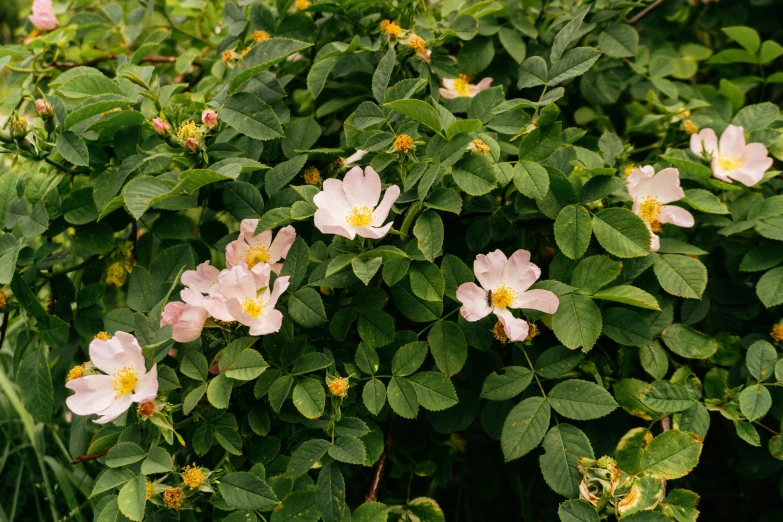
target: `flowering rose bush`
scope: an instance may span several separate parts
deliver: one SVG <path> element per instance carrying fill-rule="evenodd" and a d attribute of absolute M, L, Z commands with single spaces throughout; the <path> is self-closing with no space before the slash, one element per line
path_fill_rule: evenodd
<path fill-rule="evenodd" d="M 778 166 L 783 157 L 781 35 L 774 1 L 470 0 L 141 0 L 53 2 L 22 2 L 0 45 L 0 376 L 3 446 L 0 519 L 127 521 L 412 522 L 526 520 L 675 522 L 779 519 L 783 462 L 783 198 Z"/>

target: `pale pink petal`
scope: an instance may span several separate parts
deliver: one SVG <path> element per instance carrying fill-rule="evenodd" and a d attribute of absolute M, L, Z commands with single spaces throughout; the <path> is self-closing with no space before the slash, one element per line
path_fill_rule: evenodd
<path fill-rule="evenodd" d="M 692 214 L 688 211 L 680 207 L 674 206 L 663 206 L 659 215 L 659 221 L 662 223 L 667 223 L 682 227 L 688 228 L 694 226 L 695 220 Z"/>
<path fill-rule="evenodd" d="M 277 310 L 272 310 L 268 313 L 265 313 L 251 321 L 249 333 L 254 336 L 265 335 L 277 332 L 280 330 L 283 320 L 283 316 L 281 312 Z"/>
<path fill-rule="evenodd" d="M 691 135 L 690 144 L 691 151 L 698 156 L 701 156 L 704 151 L 713 156 L 718 150 L 718 143 L 717 136 L 714 130 L 709 128 L 704 128 L 699 133 Z"/>
<path fill-rule="evenodd" d="M 66 403 L 69 409 L 74 413 L 78 415 L 87 415 L 95 413 L 109 407 L 114 400 L 115 394 L 111 381 L 112 377 L 108 375 L 90 375 L 69 381 L 65 384 L 66 388 L 77 392 L 66 399 Z"/>
<path fill-rule="evenodd" d="M 651 240 L 650 251 L 652 252 L 656 252 L 659 250 L 660 246 L 660 240 L 659 236 L 654 233 L 655 232 L 650 231 Z M 649 230 L 649 226 L 648 224 L 648 228 Z"/>
<path fill-rule="evenodd" d="M 296 231 L 293 226 L 289 225 L 279 230 L 271 244 L 270 249 L 270 261 L 275 262 L 286 257 L 288 252 L 290 249 L 296 238 Z"/>
<path fill-rule="evenodd" d="M 357 166 L 349 170 L 346 174 L 343 181 L 343 188 L 348 202 L 351 208 L 366 207 L 373 209 L 378 205 L 381 193 L 381 182 L 380 177 L 376 171 L 369 166 L 365 168 L 363 173 L 362 168 Z"/>
<path fill-rule="evenodd" d="M 456 79 L 450 79 L 444 78 L 443 77 L 442 82 L 444 88 L 450 90 L 454 90 L 455 80 Z"/>
<path fill-rule="evenodd" d="M 526 291 L 529 287 L 537 281 L 541 274 L 541 269 L 529 261 L 531 256 L 529 251 L 521 249 L 513 253 L 509 258 L 502 270 L 501 281 L 510 287 L 519 294 Z"/>
<path fill-rule="evenodd" d="M 550 314 L 554 314 L 557 310 L 559 306 L 559 299 L 553 292 L 541 289 L 535 289 L 526 291 L 519 295 L 511 305 L 512 308 L 534 309 Z"/>
<path fill-rule="evenodd" d="M 485 77 L 487 78 L 482 79 L 479 83 L 473 86 L 470 90 L 469 96 L 474 97 L 480 92 L 490 87 L 494 79 L 490 77 Z"/>
<path fill-rule="evenodd" d="M 166 304 L 162 313 L 161 316 L 160 326 L 166 326 L 176 323 L 186 307 L 185 302 L 173 301 Z"/>
<path fill-rule="evenodd" d="M 439 88 L 438 90 L 440 94 L 441 97 L 445 99 L 456 99 L 461 97 L 459 93 L 456 91 L 451 89 Z"/>
<path fill-rule="evenodd" d="M 270 307 L 274 307 L 277 303 L 280 296 L 286 291 L 290 284 L 290 276 L 283 276 L 276 279 L 273 286 L 273 290 L 270 295 L 267 301 L 266 305 Z"/>
<path fill-rule="evenodd" d="M 273 234 L 272 230 L 267 230 L 255 236 L 246 234 L 244 237 L 244 241 L 250 246 L 260 245 L 267 249 L 271 247 Z"/>
<path fill-rule="evenodd" d="M 122 345 L 115 337 L 107 341 L 99 339 L 95 339 L 90 343 L 89 348 L 90 359 L 97 369 L 107 374 L 112 374 L 117 370 L 124 366 L 123 349 Z"/>
<path fill-rule="evenodd" d="M 315 195 L 313 202 L 318 209 L 324 209 L 328 210 L 336 217 L 346 217 L 350 212 L 352 207 L 346 198 L 343 182 L 334 178 L 330 178 L 323 181 L 323 191 Z"/>
<path fill-rule="evenodd" d="M 196 267 L 196 270 L 189 270 L 184 272 L 181 277 L 181 281 L 183 285 L 193 288 L 199 292 L 204 293 L 208 293 L 209 289 L 217 280 L 220 270 L 215 267 L 210 265 L 210 261 L 205 261 Z"/>
<path fill-rule="evenodd" d="M 665 204 L 680 200 L 685 196 L 684 192 L 680 185 L 679 171 L 675 168 L 666 168 L 657 173 L 651 182 L 649 195 L 657 199 L 660 203 Z"/>
<path fill-rule="evenodd" d="M 372 226 L 377 227 L 383 225 L 387 217 L 392 206 L 396 201 L 400 194 L 400 188 L 396 185 L 392 185 L 387 189 L 381 202 L 373 213 L 373 217 Z"/>
<path fill-rule="evenodd" d="M 255 235 L 255 231 L 257 227 L 260 220 L 258 219 L 251 219 L 243 219 L 240 223 L 240 231 L 239 240 L 243 239 L 247 237 L 251 237 Z"/>
<path fill-rule="evenodd" d="M 762 143 L 752 143 L 747 145 L 746 145 L 743 158 L 743 169 L 749 169 L 753 171 L 759 170 L 766 171 L 772 166 L 772 160 L 768 155 L 768 150 Z"/>
<path fill-rule="evenodd" d="M 320 208 L 315 212 L 314 219 L 314 224 L 319 231 L 325 234 L 333 234 L 342 236 L 351 240 L 355 238 L 356 234 L 353 227 L 349 227 L 343 217 L 342 224 L 337 220 L 330 211 L 324 208 Z"/>
<path fill-rule="evenodd" d="M 362 237 L 370 239 L 379 239 L 385 236 L 391 228 L 393 224 L 392 221 L 386 225 L 382 227 L 357 227 L 354 229 L 356 234 Z"/>
<path fill-rule="evenodd" d="M 627 180 L 627 185 L 628 191 L 632 198 L 636 199 L 646 197 L 648 194 L 650 185 L 655 173 L 653 167 L 648 165 L 643 167 L 634 169 L 628 177 Z"/>
<path fill-rule="evenodd" d="M 205 323 L 209 315 L 208 311 L 204 307 L 196 306 L 188 306 L 184 311 L 177 322 L 174 323 L 172 334 L 172 338 L 176 341 L 182 343 L 187 343 L 199 338 L 203 329 Z"/>
<path fill-rule="evenodd" d="M 232 315 L 228 311 L 225 305 L 225 298 L 223 297 L 213 296 L 208 300 L 206 308 L 209 314 L 217 320 L 229 322 L 234 320 Z"/>
<path fill-rule="evenodd" d="M 201 292 L 191 288 L 184 288 L 180 293 L 180 297 L 185 304 L 192 306 L 205 307 L 207 299 Z"/>
<path fill-rule="evenodd" d="M 473 282 L 467 282 L 459 286 L 456 292 L 456 297 L 462 304 L 460 312 L 464 319 L 472 322 L 477 321 L 487 316 L 492 310 L 488 303 L 488 293 Z"/>
<path fill-rule="evenodd" d="M 757 184 L 764 176 L 764 170 L 749 169 L 744 167 L 738 170 L 726 174 L 731 178 L 749 187 Z"/>
<path fill-rule="evenodd" d="M 487 290 L 492 290 L 501 285 L 503 270 L 507 261 L 505 254 L 500 250 L 496 250 L 486 255 L 481 254 L 477 256 L 474 262 L 474 273 L 481 286 Z"/>
<path fill-rule="evenodd" d="M 150 371 L 140 377 L 137 381 L 132 398 L 133 402 L 145 402 L 153 400 L 157 395 L 159 386 L 158 381 L 157 366 L 155 363 L 150 370 Z"/>
<path fill-rule="evenodd" d="M 720 137 L 719 153 L 741 157 L 744 153 L 745 143 L 744 131 L 742 127 L 731 125 L 729 125 Z"/>
<path fill-rule="evenodd" d="M 515 318 L 508 309 L 503 308 L 494 310 L 495 314 L 499 319 L 503 326 L 506 335 L 510 341 L 521 342 L 527 338 L 529 331 L 529 324 L 523 319 Z"/>
<path fill-rule="evenodd" d="M 54 13 L 51 0 L 34 0 L 29 19 L 32 24 L 39 30 L 52 30 L 59 26 L 58 21 Z"/>
<path fill-rule="evenodd" d="M 254 319 L 250 315 L 245 312 L 239 300 L 235 298 L 231 298 L 233 299 L 229 299 L 225 302 L 225 306 L 231 316 L 231 320 L 235 320 L 246 326 L 252 326 Z"/>
<path fill-rule="evenodd" d="M 105 424 L 115 419 L 124 413 L 132 404 L 131 394 L 126 394 L 115 398 L 112 404 L 107 408 L 97 413 L 101 416 L 93 422 L 98 424 Z"/>
<path fill-rule="evenodd" d="M 711 168 L 714 176 L 718 179 L 731 184 L 732 180 L 728 177 L 729 172 L 724 170 L 720 165 L 717 154 L 711 159 Z"/>
<path fill-rule="evenodd" d="M 369 151 L 365 150 L 357 149 L 355 153 L 346 158 L 345 159 L 345 165 L 351 165 L 361 160 Z"/>
<path fill-rule="evenodd" d="M 122 367 L 128 366 L 132 368 L 139 374 L 143 374 L 146 370 L 146 365 L 142 350 L 136 338 L 132 335 L 125 332 L 119 331 L 115 333 L 114 339 L 118 340 L 122 347 L 123 351 L 117 358 L 123 361 Z"/>

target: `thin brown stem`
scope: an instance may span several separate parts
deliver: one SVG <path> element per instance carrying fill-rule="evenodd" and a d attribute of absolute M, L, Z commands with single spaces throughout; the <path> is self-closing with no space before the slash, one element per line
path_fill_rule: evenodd
<path fill-rule="evenodd" d="M 389 453 L 393 445 L 393 432 L 396 416 L 393 415 L 390 419 L 387 428 L 384 446 L 384 450 L 375 466 L 371 483 L 365 498 L 365 502 L 373 502 L 377 499 L 380 483 Z"/>
<path fill-rule="evenodd" d="M 624 21 L 628 24 L 634 24 L 655 8 L 662 4 L 664 0 L 655 0 L 655 1 L 632 18 L 631 19 L 627 19 Z"/>
<path fill-rule="evenodd" d="M 97 459 L 105 455 L 110 451 L 107 449 L 96 453 L 78 456 L 71 461 L 71 464 L 74 465 L 85 461 Z"/>

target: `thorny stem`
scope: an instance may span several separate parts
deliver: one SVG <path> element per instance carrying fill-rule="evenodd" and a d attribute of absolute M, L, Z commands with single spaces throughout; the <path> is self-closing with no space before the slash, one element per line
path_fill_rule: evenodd
<path fill-rule="evenodd" d="M 108 453 L 109 449 L 107 449 L 96 453 L 78 456 L 71 461 L 71 464 L 74 465 L 85 461 L 92 460 L 102 457 Z"/>
<path fill-rule="evenodd" d="M 630 19 L 624 20 L 628 24 L 634 24 L 650 12 L 661 4 L 662 4 L 664 0 L 655 0 L 654 2 L 644 9 L 637 14 L 637 15 Z"/>

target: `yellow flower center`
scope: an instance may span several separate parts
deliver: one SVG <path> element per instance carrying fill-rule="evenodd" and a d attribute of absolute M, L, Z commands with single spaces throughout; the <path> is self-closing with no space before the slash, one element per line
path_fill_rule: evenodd
<path fill-rule="evenodd" d="M 490 297 L 492 305 L 496 308 L 506 308 L 513 303 L 517 296 L 517 292 L 505 285 L 501 285 L 501 286 L 492 291 Z"/>
<path fill-rule="evenodd" d="M 107 271 L 106 282 L 113 285 L 118 288 L 123 286 L 126 280 L 127 274 L 126 264 L 118 261 L 109 266 Z"/>
<path fill-rule="evenodd" d="M 690 135 L 695 134 L 699 132 L 699 128 L 689 119 L 686 119 L 683 123 L 684 131 L 685 129 L 686 134 Z"/>
<path fill-rule="evenodd" d="M 393 144 L 395 150 L 406 153 L 414 148 L 414 141 L 409 135 L 405 134 L 400 134 L 395 140 Z"/>
<path fill-rule="evenodd" d="M 182 504 L 184 499 L 184 494 L 180 488 L 170 487 L 164 492 L 163 497 L 164 502 L 167 507 L 171 509 L 178 510 Z"/>
<path fill-rule="evenodd" d="M 184 466 L 182 475 L 183 483 L 188 486 L 191 490 L 195 489 L 201 485 L 204 481 L 205 477 L 201 470 L 194 464 L 191 466 Z"/>
<path fill-rule="evenodd" d="M 349 387 L 349 378 L 337 378 L 329 383 L 328 387 L 332 395 L 340 397 L 346 397 Z"/>
<path fill-rule="evenodd" d="M 270 259 L 270 253 L 269 249 L 260 244 L 258 244 L 249 248 L 245 254 L 244 259 L 249 269 L 252 269 L 260 263 L 268 263 Z"/>
<path fill-rule="evenodd" d="M 192 121 L 188 121 L 180 126 L 178 132 L 178 136 L 180 139 L 195 138 L 199 138 L 202 136 L 202 132 L 200 128 Z"/>
<path fill-rule="evenodd" d="M 741 157 L 735 155 L 729 154 L 719 154 L 717 160 L 718 165 L 725 171 L 735 171 L 743 167 L 743 162 Z"/>
<path fill-rule="evenodd" d="M 360 227 L 370 225 L 373 220 L 373 210 L 366 206 L 361 207 L 356 207 L 351 210 L 347 217 L 347 222 L 353 226 Z"/>
<path fill-rule="evenodd" d="M 409 38 L 408 44 L 412 49 L 418 53 L 422 53 L 426 51 L 425 40 L 421 37 L 417 35 L 414 35 Z"/>
<path fill-rule="evenodd" d="M 313 185 L 317 184 L 321 179 L 320 171 L 314 166 L 309 166 L 311 167 L 306 168 L 303 175 L 304 180 L 306 184 Z"/>
<path fill-rule="evenodd" d="M 773 328 L 771 334 L 772 338 L 777 342 L 779 342 L 783 341 L 783 324 L 776 324 Z"/>
<path fill-rule="evenodd" d="M 112 336 L 108 332 L 102 331 L 100 332 L 94 336 L 94 339 L 98 339 L 101 340 L 106 341 L 110 340 Z"/>
<path fill-rule="evenodd" d="M 255 31 L 252 36 L 255 43 L 260 43 L 269 39 L 270 37 L 269 33 L 266 32 L 266 31 L 260 30 L 259 31 Z"/>
<path fill-rule="evenodd" d="M 221 59 L 223 62 L 227 62 L 233 59 L 233 52 L 230 50 L 225 50 L 221 55 Z"/>
<path fill-rule="evenodd" d="M 251 317 L 255 319 L 261 314 L 263 310 L 263 306 L 260 300 L 256 299 L 246 298 L 242 303 L 242 310 L 246 313 Z"/>
<path fill-rule="evenodd" d="M 388 36 L 398 37 L 402 32 L 402 28 L 394 22 L 383 23 L 387 21 L 385 21 L 380 24 L 382 29 Z"/>
<path fill-rule="evenodd" d="M 508 338 L 506 334 L 502 323 L 499 321 L 495 324 L 493 334 L 495 339 L 503 343 L 507 342 Z"/>
<path fill-rule="evenodd" d="M 525 341 L 529 341 L 531 340 L 538 335 L 539 335 L 540 331 L 535 323 L 531 322 L 532 321 L 527 321 L 529 329 L 527 337 L 526 337 Z"/>
<path fill-rule="evenodd" d="M 469 83 L 469 77 L 465 75 L 460 75 L 459 78 L 454 80 L 454 90 L 461 96 L 468 96 L 470 88 L 474 86 L 473 84 Z"/>
<path fill-rule="evenodd" d="M 4 308 L 6 308 L 5 307 L 7 303 L 7 298 L 6 294 L 2 291 L 0 291 L 0 310 Z"/>
<path fill-rule="evenodd" d="M 137 408 L 137 412 L 142 418 L 146 419 L 152 416 L 155 412 L 155 405 L 152 401 L 148 401 L 139 404 Z"/>
<path fill-rule="evenodd" d="M 481 154 L 485 154 L 490 151 L 490 147 L 483 142 L 484 141 L 480 139 L 476 139 L 472 141 L 472 143 L 475 151 Z"/>
<path fill-rule="evenodd" d="M 146 500 L 150 500 L 153 494 L 153 486 L 151 482 L 150 481 L 146 481 L 146 489 L 145 496 Z"/>
<path fill-rule="evenodd" d="M 626 177 L 629 177 L 632 173 L 637 167 L 633 164 L 629 164 L 624 167 L 624 173 Z"/>
<path fill-rule="evenodd" d="M 295 5 L 296 9 L 299 10 L 303 10 L 309 7 L 309 1 L 307 0 L 296 0 Z"/>
<path fill-rule="evenodd" d="M 126 366 L 114 372 L 112 381 L 112 385 L 117 397 L 131 393 L 134 389 L 138 378 L 136 373 L 132 367 Z"/>
<path fill-rule="evenodd" d="M 640 215 L 644 220 L 648 222 L 653 232 L 659 232 L 661 229 L 661 225 L 659 221 L 659 218 L 662 207 L 660 201 L 652 197 L 646 197 L 642 202 L 640 208 Z"/>
<path fill-rule="evenodd" d="M 84 373 L 84 369 L 82 365 L 77 365 L 79 366 L 74 366 L 69 372 L 66 380 L 69 381 L 82 377 Z"/>

